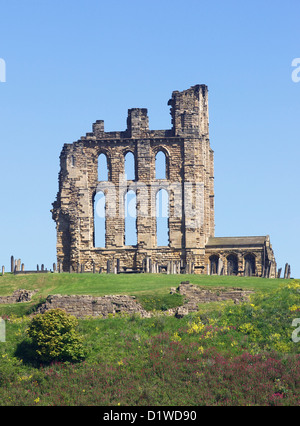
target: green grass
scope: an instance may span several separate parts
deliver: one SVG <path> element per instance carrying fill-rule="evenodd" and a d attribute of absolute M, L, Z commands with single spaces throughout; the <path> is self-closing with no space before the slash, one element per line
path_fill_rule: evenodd
<path fill-rule="evenodd" d="M 153 293 L 158 291 L 162 293 L 172 287 L 177 287 L 181 281 L 189 281 L 194 284 L 202 286 L 212 287 L 216 286 L 249 288 L 254 289 L 268 290 L 276 287 L 280 283 L 284 282 L 284 280 L 249 277 L 219 276 L 195 275 L 175 275 L 153 274 L 122 274 L 118 275 L 108 274 L 67 274 L 69 273 L 55 274 L 43 274 L 21 275 L 15 276 L 11 274 L 0 275 L 0 296 L 9 295 L 15 290 L 20 288 L 29 289 L 39 289 L 39 295 L 44 297 L 50 294 L 88 294 L 98 296 L 110 294 L 127 294 L 132 295 Z"/>
<path fill-rule="evenodd" d="M 248 289 L 268 291 L 278 287 L 279 283 L 288 282 L 288 280 L 269 279 L 253 277 L 214 276 L 198 275 L 176 275 L 154 274 L 122 274 L 118 275 L 110 274 L 67 274 L 69 273 L 55 274 L 51 273 L 47 274 L 14 275 L 9 273 L 4 276 L 0 275 L 0 296 L 5 296 L 10 295 L 16 290 L 21 288 L 29 290 L 38 290 L 31 302 L 21 304 L 5 305 L 0 305 L 0 315 L 5 315 L 13 314 L 21 316 L 29 312 L 33 307 L 50 294 L 75 295 L 87 295 L 99 296 L 119 294 L 135 295 L 147 310 L 153 309 L 162 310 L 182 305 L 182 298 L 170 297 L 170 287 L 177 287 L 181 281 L 189 281 L 196 285 L 207 287 L 236 287 Z"/>
<path fill-rule="evenodd" d="M 12 318 L 6 321 L 7 331 L 7 341 L 0 344 L 0 405 L 87 405 L 102 406 L 201 405 L 300 405 L 300 343 L 292 340 L 292 333 L 296 330 L 291 321 L 300 316 L 300 281 L 295 281 L 288 283 L 281 280 L 281 285 L 276 284 L 270 289 L 256 292 L 249 303 L 217 302 L 200 305 L 199 312 L 179 319 L 165 315 L 157 315 L 148 319 L 142 319 L 136 315 L 103 319 L 87 319 L 79 321 L 79 331 L 83 338 L 87 355 L 84 362 L 76 364 L 71 363 L 38 366 L 25 361 L 22 351 L 30 318 Z"/>

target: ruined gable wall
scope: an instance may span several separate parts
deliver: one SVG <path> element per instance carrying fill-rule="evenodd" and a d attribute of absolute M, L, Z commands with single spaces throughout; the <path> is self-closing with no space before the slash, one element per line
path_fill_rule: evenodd
<path fill-rule="evenodd" d="M 147 110 L 134 108 L 128 111 L 127 128 L 124 132 L 104 132 L 104 121 L 98 120 L 93 126 L 93 131 L 72 144 L 65 144 L 61 154 L 61 169 L 59 177 L 59 191 L 53 210 L 53 217 L 57 224 L 57 252 L 58 262 L 62 262 L 64 270 L 68 271 L 71 266 L 75 271 L 79 264 L 84 264 L 90 269 L 95 262 L 97 268 L 107 269 L 107 261 L 117 257 L 123 266 L 134 269 L 141 266 L 145 256 L 150 256 L 153 262 L 165 262 L 170 260 L 186 262 L 187 260 L 195 262 L 196 266 L 204 266 L 204 249 L 208 238 L 214 234 L 213 181 L 213 152 L 209 146 L 208 129 L 207 86 L 195 86 L 185 92 L 174 92 L 170 101 L 173 128 L 169 130 L 148 130 Z M 169 231 L 170 246 L 165 248 L 157 247 L 156 236 L 155 197 L 157 190 L 171 183 L 171 190 L 169 194 L 170 206 Z M 140 213 L 137 218 L 138 243 L 136 247 L 124 247 L 124 195 L 128 187 L 133 188 L 136 183 L 137 206 Z M 93 244 L 94 238 L 94 197 L 100 186 L 106 196 L 106 249 L 95 248 Z M 124 173 L 124 156 L 129 151 L 135 155 L 137 182 L 119 180 Z M 168 175 L 166 180 L 155 180 L 155 156 L 159 149 L 167 154 Z M 107 156 L 109 175 L 109 182 L 98 183 L 98 158 L 101 152 Z M 184 191 L 187 196 L 182 202 L 182 209 L 190 202 L 194 205 L 195 215 L 176 215 L 178 195 Z M 204 192 L 201 205 L 194 203 L 200 191 Z M 186 185 L 196 183 L 200 185 L 187 190 Z M 110 187 L 116 188 L 116 194 L 112 194 Z M 117 200 L 112 200 L 112 196 L 116 195 Z"/>

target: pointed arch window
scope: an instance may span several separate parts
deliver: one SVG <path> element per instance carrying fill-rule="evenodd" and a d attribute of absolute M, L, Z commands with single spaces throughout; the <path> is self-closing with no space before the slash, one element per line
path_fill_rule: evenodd
<path fill-rule="evenodd" d="M 167 177 L 167 161 L 166 154 L 162 151 L 161 150 L 157 152 L 155 159 L 155 178 L 158 179 L 166 179 Z"/>
<path fill-rule="evenodd" d="M 98 181 L 108 181 L 108 169 L 107 156 L 103 153 L 101 153 L 98 158 Z"/>
<path fill-rule="evenodd" d="M 230 254 L 227 258 L 227 275 L 237 275 L 238 273 L 238 259 L 237 255 L 233 254 Z"/>
<path fill-rule="evenodd" d="M 94 248 L 105 248 L 106 244 L 106 225 L 105 208 L 106 198 L 104 193 L 101 191 L 96 193 L 94 199 Z"/>
<path fill-rule="evenodd" d="M 135 158 L 133 153 L 131 152 L 127 152 L 125 156 L 124 163 L 125 161 L 125 171 L 126 179 L 129 180 L 134 180 L 136 179 L 135 172 Z"/>
<path fill-rule="evenodd" d="M 156 195 L 156 234 L 157 246 L 169 246 L 169 195 L 166 189 L 160 189 Z"/>
<path fill-rule="evenodd" d="M 130 245 L 132 246 L 137 244 L 137 225 L 136 221 L 137 217 L 136 208 L 137 208 L 136 201 L 136 194 L 133 190 L 129 190 L 125 195 L 125 230 L 124 241 L 125 245 Z"/>

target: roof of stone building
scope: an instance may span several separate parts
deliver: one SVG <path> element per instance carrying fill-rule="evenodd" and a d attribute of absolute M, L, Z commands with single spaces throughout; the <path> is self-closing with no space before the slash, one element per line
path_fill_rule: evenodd
<path fill-rule="evenodd" d="M 208 242 L 206 245 L 207 248 L 214 247 L 219 247 L 224 246 L 228 247 L 239 246 L 260 246 L 264 244 L 266 240 L 267 236 L 251 236 L 249 237 L 213 237 L 209 238 Z"/>

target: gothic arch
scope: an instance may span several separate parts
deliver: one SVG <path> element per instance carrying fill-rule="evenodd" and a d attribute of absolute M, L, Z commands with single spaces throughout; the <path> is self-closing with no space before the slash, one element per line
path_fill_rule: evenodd
<path fill-rule="evenodd" d="M 164 179 L 169 179 L 169 159 L 170 155 L 168 151 L 164 147 L 160 146 L 154 149 L 155 159 L 155 179 L 161 179 L 166 180 Z"/>
<path fill-rule="evenodd" d="M 93 240 L 95 248 L 106 248 L 106 196 L 103 191 L 99 191 L 94 193 L 93 200 L 93 211 L 94 227 L 94 231 Z"/>
<path fill-rule="evenodd" d="M 109 157 L 107 152 L 103 150 L 102 150 L 98 153 L 97 168 L 97 180 L 100 181 L 106 181 L 110 180 L 111 172 L 110 158 Z"/>
<path fill-rule="evenodd" d="M 131 180 L 135 181 L 136 179 L 136 160 L 134 152 L 133 152 L 130 150 L 126 150 L 124 153 L 124 171 L 127 180 Z"/>
<path fill-rule="evenodd" d="M 247 253 L 244 257 L 245 268 L 244 271 L 245 276 L 254 276 L 256 273 L 256 258 L 254 254 L 252 253 Z"/>
<path fill-rule="evenodd" d="M 227 256 L 226 261 L 227 259 L 227 275 L 238 275 L 238 257 L 235 253 L 231 253 Z"/>
<path fill-rule="evenodd" d="M 210 265 L 210 275 L 217 275 L 218 271 L 219 261 L 219 255 L 215 254 L 213 254 L 209 257 Z"/>
<path fill-rule="evenodd" d="M 137 245 L 137 196 L 136 191 L 130 189 L 125 190 L 124 199 L 124 245 L 127 246 L 133 246 Z"/>
<path fill-rule="evenodd" d="M 159 246 L 170 246 L 170 231 L 169 227 L 170 207 L 170 201 L 169 192 L 164 188 L 160 188 L 156 191 L 155 198 L 155 203 L 156 225 L 156 244 L 159 248 Z"/>

